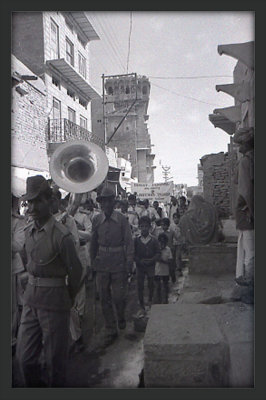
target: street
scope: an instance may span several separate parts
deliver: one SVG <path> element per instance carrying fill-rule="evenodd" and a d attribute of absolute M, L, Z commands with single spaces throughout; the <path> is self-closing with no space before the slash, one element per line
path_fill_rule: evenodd
<path fill-rule="evenodd" d="M 96 318 L 95 335 L 93 335 L 93 282 L 88 280 L 86 293 L 87 297 L 86 308 L 82 323 L 82 329 L 85 347 L 83 351 L 70 353 L 67 369 L 66 387 L 111 388 L 134 388 L 141 387 L 140 377 L 143 367 L 144 358 L 143 349 L 143 340 L 145 332 L 137 332 L 134 328 L 134 316 L 139 310 L 137 299 L 136 276 L 134 275 L 132 280 L 128 287 L 127 304 L 126 313 L 127 325 L 125 331 L 120 331 L 118 339 L 110 346 L 103 350 L 98 351 L 94 349 L 94 343 L 101 332 L 103 328 L 103 319 L 99 300 L 96 300 Z M 169 303 L 176 303 L 180 289 L 183 285 L 187 272 L 187 268 L 185 268 L 182 276 L 178 278 L 176 283 L 169 283 Z M 13 387 L 21 387 L 20 380 L 18 374 L 16 360 L 13 360 Z M 145 287 L 145 292 L 147 295 L 147 287 Z"/>

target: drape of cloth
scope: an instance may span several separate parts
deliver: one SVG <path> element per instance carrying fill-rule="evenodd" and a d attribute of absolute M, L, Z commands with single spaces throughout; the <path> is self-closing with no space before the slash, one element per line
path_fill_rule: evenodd
<path fill-rule="evenodd" d="M 181 234 L 185 239 L 188 244 L 207 244 L 216 240 L 218 231 L 218 221 L 216 211 L 213 205 L 205 200 L 201 195 L 196 195 L 192 197 L 188 210 L 181 218 L 179 224 Z"/>
<path fill-rule="evenodd" d="M 237 259 L 236 270 L 236 278 L 243 277 L 248 281 L 252 283 L 254 276 L 254 255 L 255 257 L 254 248 L 254 230 L 239 230 L 238 233 Z"/>
<path fill-rule="evenodd" d="M 238 167 L 238 175 L 237 179 L 238 187 L 238 194 L 243 197 L 249 210 L 251 218 L 255 217 L 254 216 L 254 154 L 253 150 L 249 151 L 240 159 Z"/>

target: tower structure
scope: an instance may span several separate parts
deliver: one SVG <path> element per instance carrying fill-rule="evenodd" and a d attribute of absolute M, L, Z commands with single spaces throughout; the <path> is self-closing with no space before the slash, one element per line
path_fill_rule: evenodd
<path fill-rule="evenodd" d="M 147 125 L 147 121 L 149 117 L 147 113 L 150 91 L 150 84 L 147 76 L 138 76 L 135 74 L 128 74 L 126 75 L 108 76 L 103 79 L 104 85 L 104 92 L 105 110 L 104 115 L 105 121 L 106 143 L 112 148 L 117 148 L 118 156 L 126 159 L 130 161 L 132 166 L 132 177 L 137 178 L 139 182 L 150 183 L 154 183 L 154 171 L 153 160 L 155 156 L 151 150 L 151 140 Z"/>

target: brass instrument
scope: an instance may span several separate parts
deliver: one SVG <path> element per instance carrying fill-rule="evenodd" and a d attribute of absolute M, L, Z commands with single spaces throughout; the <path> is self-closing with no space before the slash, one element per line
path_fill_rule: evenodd
<path fill-rule="evenodd" d="M 59 145 L 52 155 L 49 164 L 50 173 L 53 180 L 59 187 L 68 192 L 73 193 L 85 193 L 93 190 L 101 184 L 107 176 L 109 163 L 105 153 L 99 146 L 94 143 L 81 140 L 73 140 Z"/>

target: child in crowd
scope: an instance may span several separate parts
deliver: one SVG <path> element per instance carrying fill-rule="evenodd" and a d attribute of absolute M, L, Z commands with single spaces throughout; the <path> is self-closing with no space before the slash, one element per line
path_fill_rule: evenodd
<path fill-rule="evenodd" d="M 150 234 L 151 222 L 150 217 L 144 216 L 139 219 L 139 223 L 140 235 L 134 239 L 135 256 L 137 279 L 138 298 L 140 306 L 145 310 L 144 301 L 144 281 L 146 275 L 148 281 L 149 301 L 148 305 L 151 306 L 153 297 L 154 285 L 155 262 L 159 259 L 160 255 L 160 249 L 159 244 L 157 239 Z"/>
<path fill-rule="evenodd" d="M 170 227 L 170 219 L 168 218 L 162 218 L 161 223 L 162 232 L 159 233 L 165 233 L 168 239 L 168 246 L 173 254 L 173 246 L 174 232 Z M 172 280 L 172 282 L 176 282 L 175 269 L 176 268 L 175 263 L 175 259 L 174 262 L 174 267 L 171 271 L 170 275 Z"/>
<path fill-rule="evenodd" d="M 173 258 L 175 265 L 175 267 L 181 277 L 182 275 L 182 266 L 181 251 L 183 243 L 182 242 L 181 232 L 179 227 L 180 215 L 178 211 L 177 212 L 173 214 L 173 222 L 174 223 L 170 224 L 170 228 L 173 232 L 173 244 L 172 248 Z"/>
<path fill-rule="evenodd" d="M 160 259 L 156 262 L 155 269 L 156 296 L 158 303 L 162 303 L 166 304 L 168 303 L 168 299 L 169 285 L 168 287 L 169 276 L 173 267 L 173 260 L 172 253 L 170 249 L 167 245 L 168 241 L 168 236 L 164 233 L 159 233 L 158 239 L 161 251 L 161 255 Z M 163 295 L 162 297 L 161 290 L 161 282 L 163 285 Z"/>

